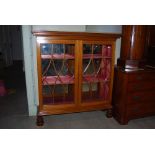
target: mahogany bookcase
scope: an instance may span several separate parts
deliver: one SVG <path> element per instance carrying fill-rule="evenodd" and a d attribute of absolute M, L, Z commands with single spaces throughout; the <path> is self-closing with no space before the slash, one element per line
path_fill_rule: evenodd
<path fill-rule="evenodd" d="M 32 33 L 36 36 L 37 54 L 38 85 L 39 99 L 37 119 L 37 125 L 44 125 L 43 116 L 47 115 L 67 113 L 86 111 L 95 110 L 107 110 L 107 117 L 111 117 L 112 111 L 112 103 L 111 105 L 112 96 L 113 78 L 115 54 L 115 43 L 117 38 L 120 37 L 120 34 L 109 34 L 77 32 L 47 32 L 41 31 Z"/>

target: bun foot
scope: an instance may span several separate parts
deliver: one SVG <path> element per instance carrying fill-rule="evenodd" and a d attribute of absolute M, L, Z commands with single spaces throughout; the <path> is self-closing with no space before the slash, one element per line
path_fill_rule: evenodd
<path fill-rule="evenodd" d="M 108 109 L 106 113 L 106 117 L 109 118 L 113 117 L 112 116 L 112 109 Z"/>
<path fill-rule="evenodd" d="M 36 125 L 39 126 L 43 126 L 44 125 L 44 121 L 43 116 L 37 116 Z"/>

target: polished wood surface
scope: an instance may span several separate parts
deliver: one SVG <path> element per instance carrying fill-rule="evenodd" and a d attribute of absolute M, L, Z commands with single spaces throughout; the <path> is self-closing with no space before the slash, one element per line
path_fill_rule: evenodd
<path fill-rule="evenodd" d="M 120 57 L 118 60 L 118 66 L 121 66 L 126 68 L 139 67 L 144 66 L 145 60 L 146 43 L 147 41 L 147 26 L 143 25 L 126 25 L 122 26 L 122 37 L 121 50 Z"/>
<path fill-rule="evenodd" d="M 115 42 L 117 38 L 121 36 L 120 34 L 109 34 L 91 33 L 87 33 L 79 32 L 81 33 L 73 32 L 34 32 L 36 33 L 32 33 L 36 36 L 37 42 L 37 56 L 38 78 L 39 101 L 38 115 L 37 122 L 38 125 L 43 125 L 43 120 L 42 116 L 46 115 L 57 114 L 68 113 L 85 111 L 96 110 L 108 110 L 107 113 L 107 117 L 111 117 L 112 101 L 113 79 L 114 70 L 115 50 Z M 41 60 L 43 59 L 45 60 L 49 59 L 49 55 L 44 56 L 43 54 L 41 57 L 41 44 L 45 44 L 43 43 L 68 44 L 74 44 L 75 46 L 75 53 L 74 57 L 70 57 L 70 55 L 67 55 L 67 59 L 74 59 L 75 61 L 75 80 L 71 82 L 74 83 L 74 89 L 72 89 L 74 95 L 74 99 L 73 103 L 66 102 L 62 104 L 43 104 L 42 80 Z M 91 102 L 86 100 L 82 100 L 82 88 L 83 80 L 82 82 L 83 73 L 82 68 L 83 64 L 83 60 L 87 59 L 92 57 L 89 55 L 83 55 L 83 45 L 85 44 L 93 44 L 110 45 L 112 49 L 111 53 L 112 53 L 110 57 L 105 57 L 106 59 L 110 59 L 111 61 L 110 71 L 109 90 L 109 95 L 108 99 L 98 100 L 94 100 L 93 102 L 93 97 Z M 94 55 L 94 59 L 100 59 L 99 55 Z M 61 59 L 62 56 L 58 55 L 60 56 L 54 55 L 58 58 L 56 59 Z M 54 84 L 52 79 L 54 78 L 53 76 L 50 82 L 52 83 L 50 84 Z M 65 76 L 64 79 L 66 83 L 67 78 Z M 90 82 L 92 77 L 88 77 Z M 60 84 L 60 82 L 56 82 L 55 84 Z"/>
<path fill-rule="evenodd" d="M 122 37 L 121 52 L 120 57 L 121 59 L 134 60 L 138 60 L 143 59 L 143 56 L 145 48 L 146 36 L 147 26 L 141 25 L 131 25 L 125 26 L 125 24 L 122 28 Z"/>
<path fill-rule="evenodd" d="M 58 38 L 72 39 L 79 40 L 77 39 L 86 40 L 96 40 L 100 41 L 102 39 L 107 40 L 105 39 L 112 40 L 116 40 L 116 39 L 121 37 L 121 34 L 117 33 L 96 33 L 80 32 L 65 32 L 49 31 L 35 31 L 31 32 L 34 33 L 32 34 L 38 37 L 40 36 L 41 37 L 48 37 L 46 38 L 50 37 L 51 40 L 51 37 L 55 39 Z"/>
<path fill-rule="evenodd" d="M 155 25 L 148 25 L 147 28 L 147 45 L 150 46 L 155 46 Z"/>
<path fill-rule="evenodd" d="M 147 60 L 147 64 L 155 66 L 155 51 L 154 53 L 155 49 L 155 25 L 148 25 L 147 28 L 147 41 L 146 46 L 147 44 L 146 49 L 145 56 Z"/>
<path fill-rule="evenodd" d="M 146 116 L 155 115 L 155 70 L 151 69 L 147 69 L 134 71 L 125 71 L 121 68 L 116 68 L 115 70 L 115 74 L 113 100 L 113 113 L 116 120 L 121 124 L 127 124 L 129 120 Z"/>
<path fill-rule="evenodd" d="M 149 48 L 155 45 L 155 38 L 154 40 L 155 32 L 155 26 L 139 25 L 124 25 L 122 28 L 122 41 L 120 57 L 117 62 L 117 66 L 115 70 L 114 88 L 113 99 L 113 113 L 115 118 L 122 124 L 127 124 L 129 120 L 146 116 L 155 115 L 155 101 L 154 97 L 155 93 L 155 69 L 146 68 L 146 63 L 148 62 Z"/>
<path fill-rule="evenodd" d="M 128 92 L 138 91 L 143 90 L 150 90 L 150 89 L 154 90 L 155 88 L 155 84 L 154 80 L 152 80 L 149 82 L 148 83 L 148 78 L 146 81 L 144 80 L 133 82 L 130 83 L 130 86 L 129 84 L 127 90 L 128 88 Z M 129 78 L 128 76 L 128 80 L 129 82 Z"/>

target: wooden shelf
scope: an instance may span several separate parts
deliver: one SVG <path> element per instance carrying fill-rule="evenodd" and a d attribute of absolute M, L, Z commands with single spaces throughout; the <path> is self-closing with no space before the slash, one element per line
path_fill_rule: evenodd
<path fill-rule="evenodd" d="M 50 55 L 41 55 L 41 58 L 44 59 L 74 59 L 75 58 L 74 55 L 64 54 L 54 54 Z M 98 59 L 103 59 L 101 58 L 106 59 L 110 59 L 113 57 L 109 56 L 103 56 L 100 54 L 84 54 L 83 57 L 83 59 L 91 59 L 89 58 Z"/>
<path fill-rule="evenodd" d="M 91 59 L 89 58 L 98 59 L 103 59 L 101 58 L 106 59 L 104 58 L 108 59 L 112 59 L 112 57 L 110 56 L 103 56 L 100 54 L 83 54 L 83 59 Z"/>
<path fill-rule="evenodd" d="M 46 76 L 45 78 L 45 75 L 42 79 L 43 83 L 42 81 L 43 85 L 48 85 L 63 84 L 73 84 L 74 82 L 74 76 L 71 76 L 67 75 L 65 76 L 59 76 L 59 79 L 58 76 Z"/>
<path fill-rule="evenodd" d="M 101 102 L 109 100 L 108 99 L 108 93 L 106 94 L 102 94 L 102 96 L 99 96 L 99 92 L 95 91 L 92 91 L 92 94 L 88 93 L 90 92 L 82 92 L 82 102 L 90 104 L 90 103 L 94 103 L 94 101 L 97 102 Z"/>
<path fill-rule="evenodd" d="M 57 84 L 55 85 L 62 84 L 73 84 L 74 82 L 74 77 L 72 76 L 67 75 L 65 76 L 60 76 L 60 78 L 57 78 L 57 76 L 50 76 L 44 77 L 42 78 L 43 84 L 44 85 L 53 85 Z M 96 76 L 88 75 L 84 75 L 83 78 L 83 83 L 89 82 L 93 83 L 100 82 L 106 82 L 104 83 L 111 81 L 109 80 L 104 79 L 104 77 L 100 76 L 94 77 Z"/>
<path fill-rule="evenodd" d="M 83 83 L 89 82 L 93 83 L 100 82 L 105 82 L 105 83 L 110 81 L 111 80 L 107 80 L 102 76 L 95 76 L 97 77 L 90 75 L 84 75 L 83 78 Z"/>
<path fill-rule="evenodd" d="M 44 59 L 74 59 L 75 58 L 74 55 L 66 54 L 53 54 L 49 55 L 41 55 L 41 58 Z"/>
<path fill-rule="evenodd" d="M 73 104 L 74 102 L 74 98 L 66 95 L 65 97 L 63 96 L 54 97 L 54 98 L 51 96 L 48 97 L 44 96 L 43 97 L 43 104 L 46 105 L 60 105 L 69 104 Z"/>

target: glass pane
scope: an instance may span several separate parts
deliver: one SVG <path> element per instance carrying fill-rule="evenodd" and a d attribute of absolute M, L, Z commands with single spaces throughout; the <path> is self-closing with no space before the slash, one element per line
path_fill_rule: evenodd
<path fill-rule="evenodd" d="M 43 103 L 47 105 L 50 104 L 50 105 L 53 104 L 51 105 L 67 104 L 72 104 L 74 99 L 74 86 L 73 84 L 70 84 L 66 85 L 53 85 L 43 86 Z"/>
<path fill-rule="evenodd" d="M 41 44 L 42 72 L 42 85 L 43 93 L 43 104 L 65 104 L 74 103 L 74 81 L 75 75 L 74 77 L 75 65 L 75 60 L 74 56 L 75 50 L 75 45 L 73 44 Z"/>
<path fill-rule="evenodd" d="M 86 102 L 88 101 L 89 103 L 95 101 L 99 101 L 108 100 L 109 96 L 110 81 L 111 65 L 111 58 L 112 54 L 111 47 L 110 45 L 90 44 L 84 44 L 83 47 L 83 61 L 82 66 L 83 64 L 82 77 L 82 102 Z"/>
<path fill-rule="evenodd" d="M 44 55 L 48 55 L 51 54 L 49 55 L 54 54 L 69 54 L 74 55 L 74 46 L 75 48 L 74 44 L 49 44 L 45 43 L 47 44 L 41 44 L 41 54 Z"/>

